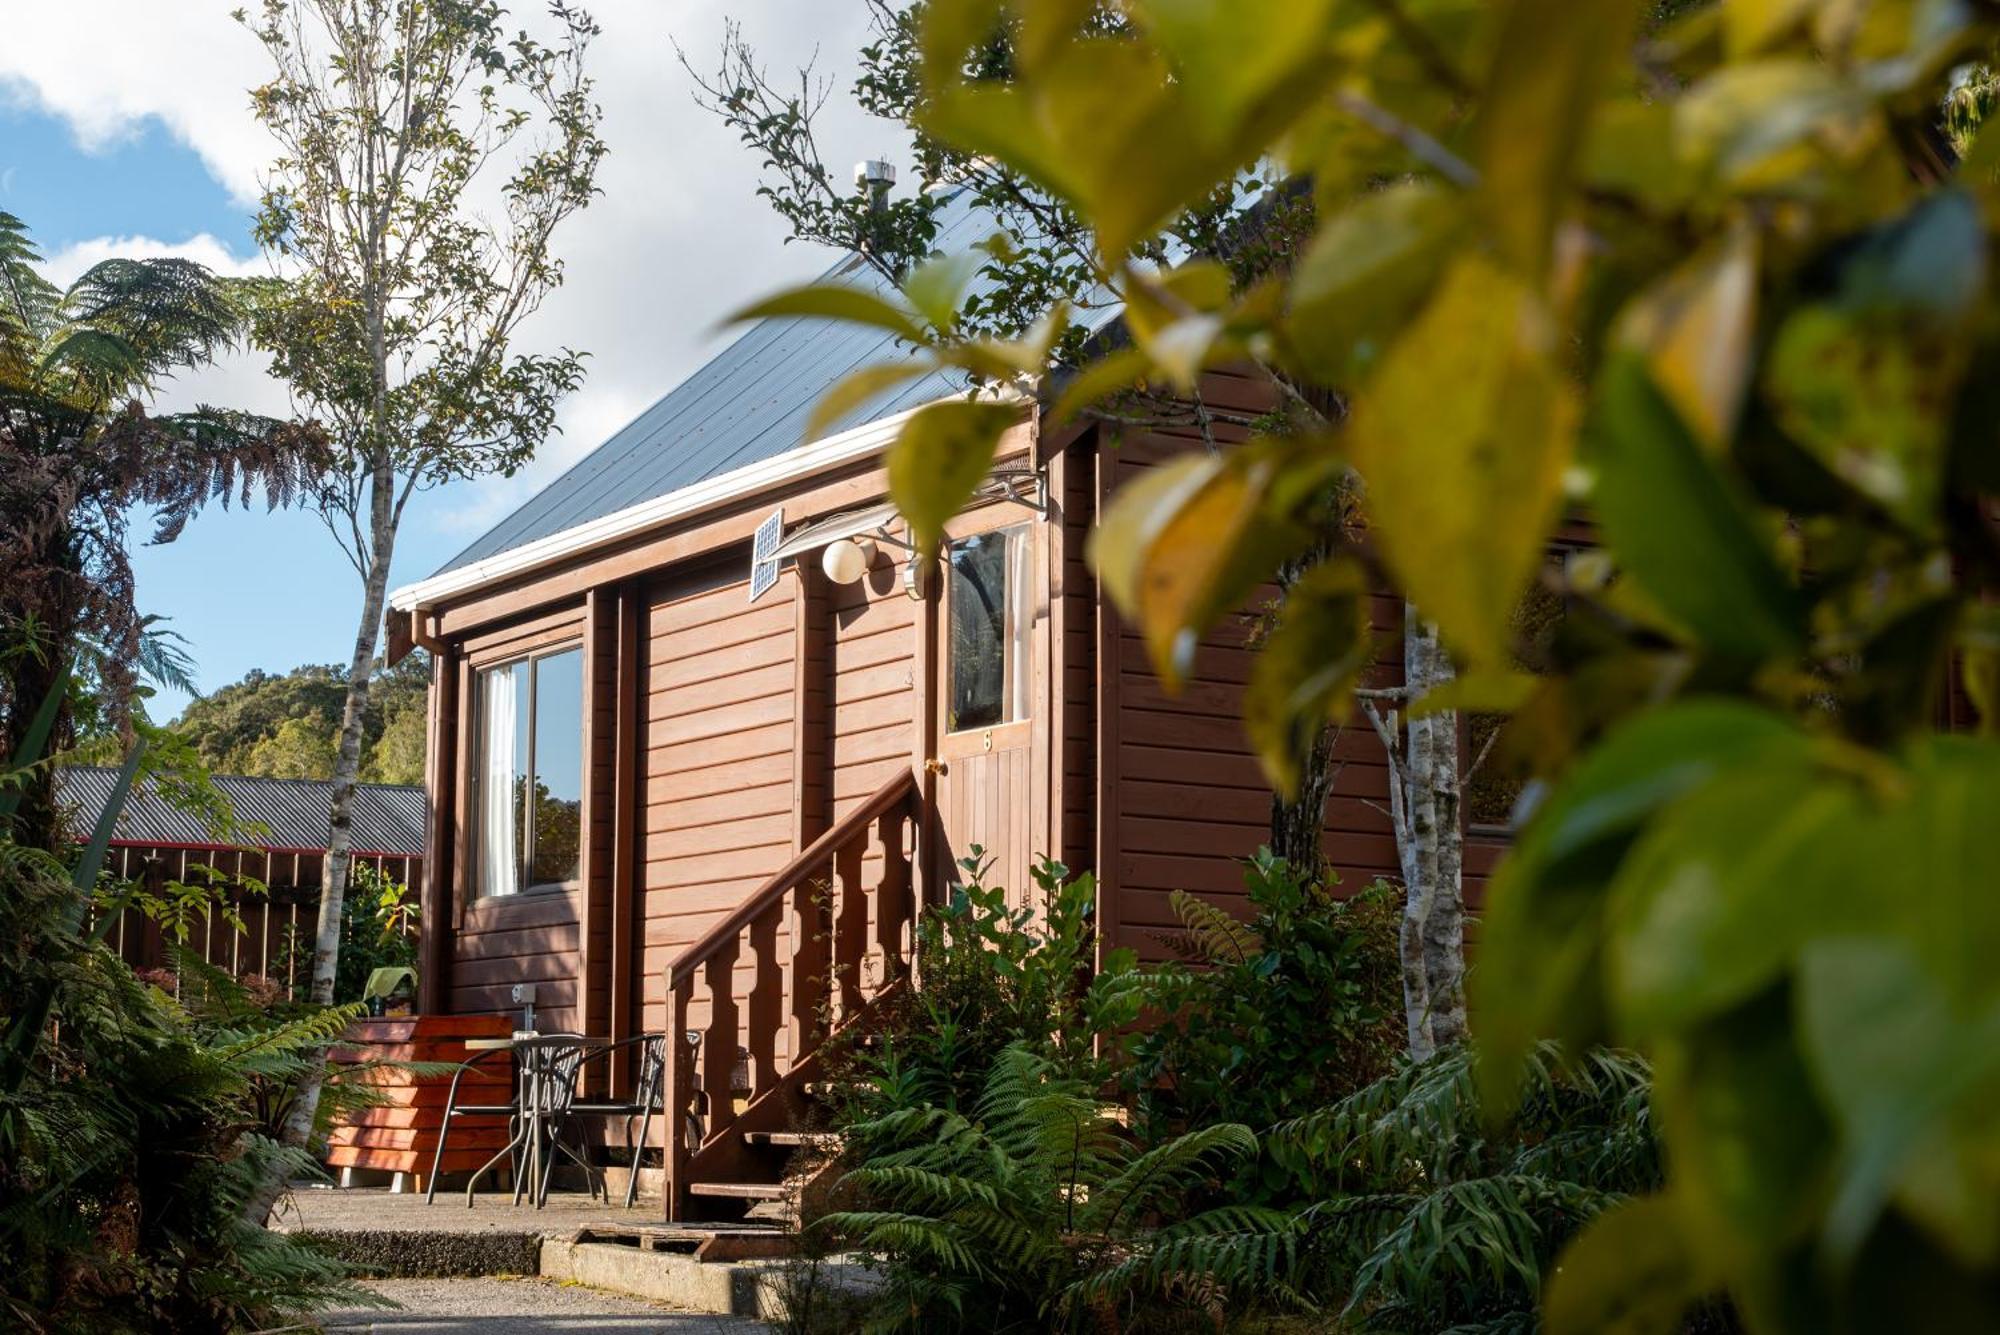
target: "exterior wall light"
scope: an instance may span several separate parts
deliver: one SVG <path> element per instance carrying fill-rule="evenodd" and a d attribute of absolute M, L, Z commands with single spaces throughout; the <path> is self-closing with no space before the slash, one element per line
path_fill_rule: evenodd
<path fill-rule="evenodd" d="M 863 538 L 843 538 L 828 544 L 822 554 L 821 565 L 825 576 L 832 582 L 839 585 L 852 585 L 862 580 L 874 563 L 878 548 L 871 539 Z"/>

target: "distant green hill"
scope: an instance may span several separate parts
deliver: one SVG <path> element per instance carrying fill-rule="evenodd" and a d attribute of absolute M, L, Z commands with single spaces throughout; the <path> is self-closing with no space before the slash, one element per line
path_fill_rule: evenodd
<path fill-rule="evenodd" d="M 257 670 L 190 703 L 171 729 L 190 739 L 214 772 L 282 778 L 331 778 L 348 672 L 343 665 L 304 665 L 281 675 Z M 423 782 L 426 739 L 426 692 L 430 677 L 429 655 L 417 651 L 392 668 L 379 667 L 371 684 L 369 709 L 364 724 L 361 779 L 372 782 L 417 784 Z"/>

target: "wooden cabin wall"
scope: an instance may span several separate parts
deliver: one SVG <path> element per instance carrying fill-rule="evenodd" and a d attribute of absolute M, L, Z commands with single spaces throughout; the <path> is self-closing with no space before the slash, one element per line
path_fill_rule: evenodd
<path fill-rule="evenodd" d="M 747 596 L 745 556 L 669 577 L 651 590 L 645 634 L 642 762 L 646 776 L 638 884 L 642 953 L 635 980 L 641 991 L 640 1027 L 655 1032 L 666 1025 L 661 980 L 670 961 L 781 869 L 793 854 L 797 830 L 794 803 L 796 724 L 796 579 L 784 578 L 753 605 Z M 754 960 L 738 962 L 746 977 Z"/>
<path fill-rule="evenodd" d="M 1242 727 L 1241 705 L 1252 662 L 1257 608 L 1277 594 L 1268 586 L 1251 599 L 1244 614 L 1223 619 L 1203 637 L 1188 682 L 1170 693 L 1152 670 L 1143 636 L 1108 604 L 1101 605 L 1086 667 L 1099 686 L 1093 749 L 1102 768 L 1094 793 L 1099 824 L 1096 856 L 1107 945 L 1131 946 L 1147 959 L 1167 956 L 1167 938 L 1179 927 L 1168 901 L 1173 890 L 1187 890 L 1240 915 L 1250 912 L 1241 864 L 1270 839 L 1271 791 Z M 1328 804 L 1324 854 L 1351 892 L 1379 877 L 1399 879 L 1397 851 L 1387 814 L 1388 772 L 1382 744 L 1367 721 L 1358 714 L 1342 728 L 1334 759 L 1341 768 Z M 1115 444 L 1099 443 L 1097 504 L 1164 459 L 1206 445 L 1190 430 L 1126 431 Z M 1401 600 L 1382 593 L 1373 600 L 1372 621 L 1389 646 L 1367 683 L 1382 688 L 1400 684 Z M 1211 406 L 1255 414 L 1270 408 L 1269 391 L 1244 377 L 1210 374 L 1203 389 Z M 1501 837 L 1470 833 L 1465 844 L 1467 902 L 1476 909 L 1483 880 L 1505 843 Z M 1239 429 L 1216 428 L 1224 441 L 1241 437 Z"/>

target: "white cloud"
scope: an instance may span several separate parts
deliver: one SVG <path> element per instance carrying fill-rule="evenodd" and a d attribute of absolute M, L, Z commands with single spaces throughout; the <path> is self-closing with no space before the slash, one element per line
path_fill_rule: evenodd
<path fill-rule="evenodd" d="M 458 487 L 434 522 L 469 536 L 499 518 L 675 384 L 720 344 L 717 321 L 753 295 L 818 271 L 833 259 L 824 252 L 782 244 L 782 228 L 754 192 L 757 163 L 726 130 L 692 103 L 690 82 L 673 55 L 676 37 L 699 65 L 712 58 L 727 18 L 739 21 L 775 71 L 786 71 L 819 52 L 844 89 L 850 61 L 866 33 L 866 6 L 804 0 L 601 0 L 589 6 L 604 30 L 591 55 L 610 153 L 599 176 L 604 195 L 556 237 L 569 281 L 524 329 L 523 350 L 569 346 L 590 352 L 589 379 L 560 414 L 563 429 L 517 477 Z M 189 145 L 239 202 L 250 202 L 272 145 L 249 114 L 247 89 L 268 75 L 263 51 L 228 15 L 238 0 L 72 0 L 62 5 L 12 5 L 0 54 L 0 88 L 64 118 L 85 147 L 113 142 L 152 116 Z M 161 397 L 171 405 L 189 397 L 277 412 L 284 400 L 249 358 L 239 358 L 183 380 Z M 110 253 L 184 253 L 230 271 L 263 270 L 208 236 L 172 246 L 144 238 L 102 238 L 51 257 L 52 277 Z M 834 166 L 897 149 L 893 137 L 836 100 L 827 109 L 821 139 Z"/>

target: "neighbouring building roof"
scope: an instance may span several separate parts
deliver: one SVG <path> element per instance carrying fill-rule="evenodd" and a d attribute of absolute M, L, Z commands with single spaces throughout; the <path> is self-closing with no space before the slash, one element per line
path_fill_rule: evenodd
<path fill-rule="evenodd" d="M 230 798 L 240 821 L 260 823 L 268 831 L 255 841 L 261 846 L 289 850 L 324 850 L 327 840 L 332 784 L 328 781 L 215 775 L 212 782 Z M 426 795 L 420 786 L 365 784 L 358 786 L 353 806 L 352 840 L 355 853 L 416 857 L 426 854 Z M 129 795 L 114 837 L 126 843 L 215 846 L 216 838 L 201 820 L 170 805 L 143 783 Z M 57 770 L 59 799 L 76 807 L 78 828 L 92 829 L 115 785 L 117 770 L 94 766 L 73 766 Z"/>
<path fill-rule="evenodd" d="M 865 366 L 913 354 L 888 331 L 827 320 L 771 319 L 760 321 L 639 416 L 438 570 L 441 575 L 804 445 L 805 423 L 815 402 L 846 374 Z M 827 436 L 939 399 L 964 386 L 955 376 L 934 372 L 872 398 L 827 426 Z M 967 251 L 999 229 L 998 223 L 963 192 L 941 211 L 934 248 L 946 254 Z M 848 283 L 879 295 L 890 288 L 860 257 L 851 257 L 829 270 L 820 281 Z"/>

